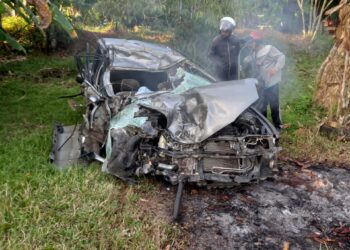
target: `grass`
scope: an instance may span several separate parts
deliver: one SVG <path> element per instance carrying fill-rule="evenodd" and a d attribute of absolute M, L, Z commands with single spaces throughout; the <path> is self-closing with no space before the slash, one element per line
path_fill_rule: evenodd
<path fill-rule="evenodd" d="M 317 57 L 315 58 L 301 53 L 290 57 L 289 55 L 286 67 L 284 81 L 281 86 L 281 103 L 284 122 L 290 125 L 289 131 L 294 131 L 301 126 L 309 126 L 316 125 L 317 117 L 323 111 L 313 106 L 313 95 L 315 87 L 315 78 L 318 69 L 323 60 L 322 56 Z"/>
<path fill-rule="evenodd" d="M 150 184 L 144 179 L 139 186 L 128 186 L 111 176 L 102 174 L 99 165 L 93 165 L 89 167 L 77 167 L 57 172 L 47 161 L 51 142 L 51 129 L 54 121 L 60 121 L 66 124 L 73 124 L 81 118 L 81 112 L 75 112 L 70 109 L 66 99 L 57 99 L 58 96 L 74 94 L 79 92 L 79 87 L 74 81 L 74 64 L 72 58 L 34 56 L 23 62 L 1 65 L 0 72 L 2 78 L 0 82 L 0 142 L 0 249 L 158 249 L 173 244 L 178 231 L 164 221 L 152 216 L 144 209 L 140 209 L 140 198 L 155 195 L 158 187 Z M 62 73 L 60 77 L 41 77 L 42 68 L 51 69 L 59 69 Z"/>
<path fill-rule="evenodd" d="M 98 26 L 94 26 L 84 25 L 82 24 L 78 26 L 79 28 L 85 31 L 96 32 L 103 33 L 107 33 L 116 29 L 116 25 L 111 22 L 109 23 L 103 24 Z"/>
<path fill-rule="evenodd" d="M 329 139 L 319 135 L 318 131 L 320 124 L 325 120 L 325 111 L 313 104 L 313 97 L 316 87 L 315 79 L 319 68 L 326 57 L 326 50 L 320 53 L 320 45 L 316 44 L 318 53 L 314 51 L 291 51 L 288 56 L 288 60 L 285 72 L 285 81 L 281 89 L 281 101 L 283 122 L 289 127 L 283 131 L 281 141 L 283 149 L 282 156 L 305 161 L 318 162 L 330 162 L 333 164 L 349 164 L 350 160 L 350 156 L 346 152 L 350 147 L 350 143 Z"/>

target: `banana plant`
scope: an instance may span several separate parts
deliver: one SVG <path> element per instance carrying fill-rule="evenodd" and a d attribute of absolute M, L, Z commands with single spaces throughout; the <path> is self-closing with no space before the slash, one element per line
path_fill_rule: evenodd
<path fill-rule="evenodd" d="M 0 17 L 5 13 L 7 9 L 15 11 L 16 14 L 20 16 L 28 23 L 32 23 L 45 35 L 44 29 L 48 28 L 51 23 L 54 22 L 60 26 L 73 38 L 77 36 L 77 34 L 74 29 L 72 25 L 62 13 L 56 5 L 50 1 L 44 0 L 2 0 L 0 3 Z M 0 40 L 8 44 L 15 49 L 21 51 L 25 53 L 25 49 L 12 37 L 2 29 L 0 24 Z M 37 11 L 34 13 L 33 8 Z"/>

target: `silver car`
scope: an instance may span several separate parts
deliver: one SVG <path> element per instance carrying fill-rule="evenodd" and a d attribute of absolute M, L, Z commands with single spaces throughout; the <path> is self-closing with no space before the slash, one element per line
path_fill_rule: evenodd
<path fill-rule="evenodd" d="M 133 40 L 103 38 L 98 40 L 98 45 L 95 51 L 88 47 L 85 52 L 76 55 L 76 61 L 79 72 L 77 79 L 81 84 L 83 94 L 86 100 L 86 110 L 82 124 L 78 126 L 68 126 L 56 125 L 54 131 L 54 138 L 50 159 L 59 167 L 76 163 L 97 160 L 102 163 L 102 170 L 129 182 L 134 182 L 137 176 L 144 175 L 161 176 L 167 181 L 179 187 L 175 204 L 174 217 L 178 217 L 184 183 L 194 183 L 201 186 L 230 186 L 266 178 L 276 166 L 276 161 L 278 150 L 278 133 L 268 120 L 252 107 L 258 98 L 256 87 L 257 79 L 250 78 L 233 81 L 219 82 L 212 76 L 177 52 L 165 46 Z"/>

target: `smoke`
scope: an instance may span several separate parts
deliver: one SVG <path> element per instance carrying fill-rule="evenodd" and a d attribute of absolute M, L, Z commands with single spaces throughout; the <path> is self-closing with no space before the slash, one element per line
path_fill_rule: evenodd
<path fill-rule="evenodd" d="M 213 74 L 213 64 L 208 58 L 208 49 L 213 39 L 218 33 L 218 27 L 220 19 L 224 16 L 230 16 L 234 18 L 238 25 L 235 33 L 241 38 L 245 37 L 251 30 L 264 28 L 262 31 L 265 36 L 266 43 L 273 45 L 286 55 L 286 65 L 284 69 L 284 74 L 281 95 L 284 103 L 299 97 L 303 92 L 306 87 L 298 82 L 298 73 L 301 60 L 297 58 L 295 51 L 302 52 L 307 46 L 296 34 L 301 33 L 301 21 L 300 12 L 296 0 L 288 0 L 264 1 L 248 0 L 244 1 L 236 0 L 226 0 L 220 1 L 220 4 L 214 1 L 209 3 L 202 1 L 166 1 L 158 2 L 164 4 L 157 11 L 157 18 L 144 18 L 141 20 L 149 20 L 148 24 L 151 29 L 162 30 L 169 33 L 173 32 L 173 38 L 167 43 L 172 47 L 176 49 L 185 56 L 201 66 Z M 312 77 L 309 75 L 310 83 L 312 83 Z"/>
<path fill-rule="evenodd" d="M 238 24 L 237 35 L 243 38 L 252 30 L 256 29 L 265 28 L 273 31 L 296 32 L 300 29 L 300 24 L 294 20 L 299 18 L 295 16 L 299 9 L 295 1 L 274 1 L 270 3 L 270 1 L 266 1 L 259 3 L 255 1 L 248 0 L 243 3 L 243 1 L 222 1 L 222 8 L 215 8 L 216 5 L 203 6 L 202 14 L 194 13 L 192 5 L 187 6 L 188 10 L 182 5 L 181 20 L 173 25 L 175 36 L 171 44 L 174 47 L 191 59 L 205 67 L 210 69 L 210 63 L 207 59 L 207 54 L 208 48 L 212 40 L 218 33 L 218 27 L 220 19 L 224 16 L 232 16 Z M 284 50 L 286 45 L 273 37 L 273 40 L 279 41 L 273 45 Z"/>

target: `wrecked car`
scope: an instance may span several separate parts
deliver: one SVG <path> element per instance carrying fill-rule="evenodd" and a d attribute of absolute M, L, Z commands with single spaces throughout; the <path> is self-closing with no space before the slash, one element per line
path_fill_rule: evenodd
<path fill-rule="evenodd" d="M 102 162 L 102 170 L 128 182 L 133 182 L 137 176 L 146 175 L 159 176 L 174 185 L 179 185 L 175 204 L 174 217 L 178 216 L 183 186 L 187 183 L 194 183 L 200 186 L 230 186 L 266 178 L 276 165 L 278 146 L 278 133 L 271 123 L 251 106 L 257 101 L 256 79 L 252 78 L 223 82 L 217 82 L 215 78 L 176 51 L 164 46 L 141 41 L 104 38 L 98 40 L 98 47 L 94 50 L 89 47 L 83 52 L 76 55 L 76 62 L 79 73 L 77 81 L 81 83 L 82 93 L 86 101 L 86 109 L 81 126 L 55 126 L 53 144 L 50 158 L 53 163 L 59 166 L 71 165 L 83 161 L 88 162 L 94 160 Z"/>

